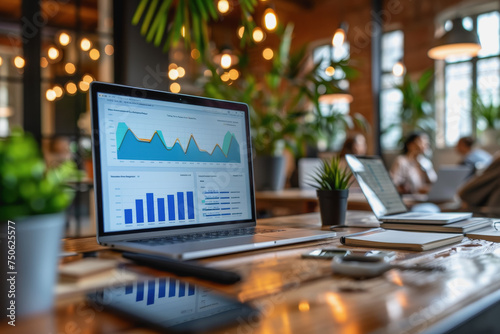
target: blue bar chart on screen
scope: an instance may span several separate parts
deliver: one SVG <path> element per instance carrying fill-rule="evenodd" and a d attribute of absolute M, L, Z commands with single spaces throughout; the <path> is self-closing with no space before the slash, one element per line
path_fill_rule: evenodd
<path fill-rule="evenodd" d="M 102 94 L 99 101 L 105 116 L 100 120 L 103 131 L 100 138 L 103 157 L 100 163 L 103 168 L 103 205 L 107 207 L 104 228 L 107 232 L 157 228 L 177 228 L 183 225 L 196 225 L 250 218 L 252 204 L 248 194 L 251 186 L 248 169 L 249 154 L 248 150 L 244 112 L 199 106 L 184 107 L 176 103 Z M 183 108 L 189 108 L 188 114 Z"/>

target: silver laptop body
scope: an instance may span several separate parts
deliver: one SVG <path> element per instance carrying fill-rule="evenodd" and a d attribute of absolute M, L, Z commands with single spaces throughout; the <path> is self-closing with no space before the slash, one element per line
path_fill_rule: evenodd
<path fill-rule="evenodd" d="M 380 157 L 370 156 L 362 156 L 346 155 L 346 160 L 361 188 L 372 210 L 379 221 L 388 222 L 431 224 L 447 224 L 472 217 L 472 213 L 462 212 L 438 213 L 409 212 L 402 200 L 387 171 Z"/>
<path fill-rule="evenodd" d="M 244 104 L 98 82 L 92 82 L 90 92 L 96 209 L 97 239 L 99 244 L 129 251 L 162 255 L 183 259 L 191 259 L 326 238 L 335 236 L 334 232 L 299 229 L 283 229 L 248 235 L 235 235 L 235 229 L 256 227 L 256 218 L 248 106 Z M 222 238 L 212 239 L 208 238 L 196 239 L 200 234 L 211 235 L 222 231 L 227 235 Z"/>

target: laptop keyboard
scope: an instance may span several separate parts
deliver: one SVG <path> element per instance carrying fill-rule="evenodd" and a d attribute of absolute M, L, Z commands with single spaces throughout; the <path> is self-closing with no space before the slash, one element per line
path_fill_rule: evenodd
<path fill-rule="evenodd" d="M 266 229 L 250 227 L 251 228 L 244 228 L 198 233 L 183 234 L 179 235 L 154 238 L 141 239 L 128 241 L 129 242 L 137 243 L 146 245 L 151 246 L 159 246 L 167 244 L 171 244 L 187 242 L 211 240 L 216 239 L 233 237 L 246 236 L 250 236 L 258 234 L 277 232 L 283 231 L 284 230 L 270 229 Z"/>

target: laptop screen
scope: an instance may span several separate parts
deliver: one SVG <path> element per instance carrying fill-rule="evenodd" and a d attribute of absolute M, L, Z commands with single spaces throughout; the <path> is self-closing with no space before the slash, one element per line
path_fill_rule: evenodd
<path fill-rule="evenodd" d="M 379 157 L 366 157 L 346 155 L 346 160 L 361 188 L 370 206 L 377 217 L 394 214 L 407 212 L 407 209 L 395 187 L 382 161 Z"/>
<path fill-rule="evenodd" d="M 96 176 L 97 207 L 100 232 L 106 234 L 165 229 L 174 229 L 224 223 L 254 221 L 254 215 L 248 117 L 248 107 L 243 104 L 100 83 L 94 83 L 91 89 Z"/>

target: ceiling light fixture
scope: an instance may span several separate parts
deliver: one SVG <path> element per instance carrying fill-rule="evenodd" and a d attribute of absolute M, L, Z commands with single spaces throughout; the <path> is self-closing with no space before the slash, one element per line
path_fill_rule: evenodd
<path fill-rule="evenodd" d="M 436 45 L 428 51 L 428 56 L 433 59 L 440 60 L 446 59 L 447 57 L 454 56 L 468 56 L 472 57 L 476 56 L 481 48 L 478 36 L 475 32 L 467 30 L 463 27 L 462 18 L 456 18 L 452 20 L 453 27 L 438 38 Z"/>

